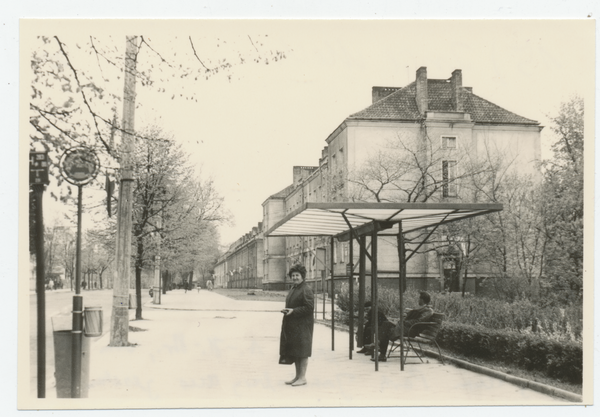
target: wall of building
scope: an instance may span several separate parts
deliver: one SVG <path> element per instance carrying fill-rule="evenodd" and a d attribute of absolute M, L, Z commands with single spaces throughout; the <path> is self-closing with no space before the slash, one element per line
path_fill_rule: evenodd
<path fill-rule="evenodd" d="M 373 195 L 358 192 L 352 180 L 359 179 L 361 169 L 380 154 L 386 156 L 403 155 L 398 151 L 404 146 L 408 149 L 416 149 L 417 158 L 434 162 L 430 181 L 442 182 L 444 161 L 456 162 L 456 176 L 460 175 L 470 165 L 487 156 L 501 157 L 522 174 L 540 175 L 537 163 L 541 159 L 540 126 L 508 124 L 475 124 L 468 113 L 463 112 L 462 93 L 462 75 L 460 69 L 452 72 L 452 111 L 429 111 L 427 103 L 427 79 L 425 67 L 417 71 L 417 102 L 422 119 L 417 121 L 347 119 L 330 134 L 322 151 L 318 166 L 293 166 L 293 181 L 291 186 L 267 199 L 263 205 L 263 217 L 264 231 L 268 230 L 284 217 L 310 202 L 376 201 Z M 334 242 L 333 252 L 328 237 L 280 237 L 263 239 L 263 289 L 287 289 L 286 272 L 293 263 L 301 261 L 308 269 L 307 279 L 315 288 L 319 288 L 322 271 L 328 269 L 333 258 L 333 275 L 343 282 L 349 260 L 349 242 Z M 452 254 L 444 251 L 428 251 L 434 246 L 426 244 L 410 260 L 407 266 L 408 286 L 421 289 L 442 289 L 447 276 L 448 265 L 452 263 Z M 396 238 L 379 239 L 378 270 L 383 283 L 397 287 L 398 256 Z M 474 202 L 474 196 L 460 180 L 456 182 L 456 194 L 444 195 L 441 188 L 426 201 L 433 202 Z M 380 195 L 382 201 L 408 202 L 407 195 L 391 190 Z M 481 271 L 472 271 L 466 279 L 466 291 L 476 291 L 476 279 L 485 274 Z M 377 86 L 373 91 L 373 101 L 381 100 L 398 89 Z M 443 136 L 454 137 L 455 147 L 443 147 Z M 316 261 L 316 252 L 325 250 L 325 265 L 321 266 Z M 419 243 L 426 236 L 413 233 L 406 237 Z M 358 260 L 359 247 L 354 242 L 354 264 Z M 406 184 L 416 182 L 417 176 L 407 179 Z M 226 262 L 232 262 L 233 255 L 229 255 Z M 411 250 L 416 246 L 408 244 L 406 249 Z M 235 265 L 222 268 L 231 270 Z M 415 155 L 407 152 L 409 158 Z"/>

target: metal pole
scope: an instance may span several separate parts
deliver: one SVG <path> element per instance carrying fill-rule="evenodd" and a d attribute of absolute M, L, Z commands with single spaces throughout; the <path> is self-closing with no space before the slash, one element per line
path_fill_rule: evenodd
<path fill-rule="evenodd" d="M 335 350 L 335 342 L 334 344 L 335 336 L 335 331 L 334 298 L 334 291 L 335 287 L 334 280 L 334 239 L 332 236 L 330 241 L 331 253 L 330 261 L 331 273 L 331 318 L 332 340 L 332 351 Z"/>
<path fill-rule="evenodd" d="M 350 307 L 349 324 L 350 328 L 349 335 L 349 359 L 352 359 L 352 355 L 354 347 L 354 294 L 353 263 L 353 239 L 351 235 L 349 242 L 349 289 Z"/>
<path fill-rule="evenodd" d="M 405 245 L 402 224 L 401 220 L 399 223 L 399 231 L 397 241 L 398 241 L 399 265 L 399 289 L 400 311 L 401 316 L 400 323 L 400 347 L 401 351 L 400 368 L 403 372 L 405 363 L 404 348 L 404 321 L 403 317 L 404 311 L 404 298 L 403 294 L 405 289 L 406 271 L 406 266 Z"/>
<path fill-rule="evenodd" d="M 377 267 L 377 228 L 375 227 L 372 233 L 372 239 L 371 252 L 372 256 L 371 265 L 372 288 L 373 294 L 373 309 L 374 315 L 373 322 L 375 331 L 374 334 L 374 347 L 375 371 L 378 371 L 379 355 L 379 339 L 378 308 Z"/>
<path fill-rule="evenodd" d="M 46 367 L 45 302 L 45 275 L 44 252 L 43 198 L 44 184 L 34 184 L 33 187 L 35 203 L 35 229 L 36 235 L 35 239 L 36 261 L 36 288 L 37 310 L 37 394 L 38 398 L 45 398 Z"/>
<path fill-rule="evenodd" d="M 80 398 L 81 394 L 81 365 L 82 343 L 83 317 L 83 300 L 80 294 L 81 276 L 81 265 L 82 205 L 82 190 L 83 186 L 79 185 L 78 190 L 77 228 L 76 249 L 76 284 L 75 282 L 76 293 L 73 297 L 72 326 L 72 345 L 71 390 L 71 398 Z"/>
<path fill-rule="evenodd" d="M 326 303 L 325 296 L 326 292 L 325 285 L 325 280 L 326 270 L 324 269 L 321 272 L 321 285 L 322 305 L 322 310 L 323 320 L 325 320 L 325 311 Z M 326 266 L 323 266 L 323 268 L 326 268 Z"/>
<path fill-rule="evenodd" d="M 157 242 L 158 252 L 155 257 L 154 286 L 153 303 L 161 305 L 161 278 L 160 273 L 161 257 L 160 255 L 162 239 L 160 233 L 161 228 L 162 230 L 162 211 L 158 214 L 157 223 L 157 230 L 158 228 L 157 237 Z"/>
<path fill-rule="evenodd" d="M 359 347 L 363 347 L 364 329 L 364 317 L 365 291 L 366 253 L 366 236 L 361 236 L 359 241 L 360 245 L 359 250 L 359 304 L 358 323 L 357 336 L 358 340 L 357 345 Z"/>

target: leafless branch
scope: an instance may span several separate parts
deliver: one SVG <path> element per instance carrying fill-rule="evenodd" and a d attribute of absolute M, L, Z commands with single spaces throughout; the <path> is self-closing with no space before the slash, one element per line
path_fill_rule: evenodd
<path fill-rule="evenodd" d="M 194 55 L 203 67 L 208 71 L 210 71 L 211 70 L 207 67 L 206 66 L 198 56 L 192 40 L 191 37 L 192 36 L 189 36 L 189 40 L 193 51 Z"/>
<path fill-rule="evenodd" d="M 102 137 L 102 135 L 96 119 L 97 115 L 92 109 L 85 94 L 84 90 L 80 81 L 76 70 L 73 66 L 68 55 L 65 50 L 62 43 L 57 36 L 54 36 L 58 44 L 61 51 L 73 73 L 79 87 L 83 100 L 91 115 L 94 122 L 99 139 L 109 154 L 113 153 L 110 147 Z"/>

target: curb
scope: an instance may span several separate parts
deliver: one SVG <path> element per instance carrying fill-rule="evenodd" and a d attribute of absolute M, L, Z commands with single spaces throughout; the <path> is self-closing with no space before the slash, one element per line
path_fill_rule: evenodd
<path fill-rule="evenodd" d="M 565 399 L 572 402 L 583 402 L 583 397 L 581 395 L 557 388 L 541 383 L 514 376 L 495 370 L 471 363 L 467 361 L 451 357 L 452 356 L 444 356 L 444 359 L 454 364 L 459 367 L 475 372 L 499 379 L 522 387 L 531 389 L 535 391 Z M 439 353 L 425 349 L 421 351 L 428 356 L 439 359 Z"/>
<path fill-rule="evenodd" d="M 463 360 L 444 355 L 444 360 L 448 361 L 459 367 L 507 382 L 524 388 L 528 388 L 541 393 L 558 397 L 573 402 L 583 402 L 583 396 L 578 394 L 557 388 L 541 383 L 514 376 Z M 425 355 L 439 359 L 439 353 L 425 349 L 421 349 Z M 331 328 L 331 323 L 321 319 L 316 319 L 315 322 Z M 335 325 L 335 330 L 349 332 L 349 329 L 346 327 Z"/>

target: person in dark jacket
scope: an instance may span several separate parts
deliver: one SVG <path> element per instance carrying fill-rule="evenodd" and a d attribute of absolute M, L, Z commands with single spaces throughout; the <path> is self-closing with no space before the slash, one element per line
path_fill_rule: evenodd
<path fill-rule="evenodd" d="M 414 337 L 416 335 L 409 332 L 412 325 L 417 323 L 426 321 L 435 313 L 429 304 L 431 300 L 430 294 L 424 291 L 421 291 L 419 296 L 418 303 L 419 307 L 405 310 L 404 318 L 403 319 L 404 323 L 403 332 L 405 337 Z M 395 326 L 390 322 L 382 324 L 379 334 L 379 356 L 378 361 L 386 362 L 386 354 L 388 346 L 390 340 L 394 340 L 400 337 L 400 320 Z"/>
<path fill-rule="evenodd" d="M 374 312 L 372 308 L 372 301 L 368 301 L 364 304 L 365 310 L 365 316 L 367 319 L 364 325 L 363 332 L 363 342 L 362 344 L 363 348 L 356 353 L 370 354 L 374 351 L 372 347 L 367 347 L 372 343 L 373 333 L 373 320 Z M 381 329 L 384 322 L 390 322 L 385 315 L 381 310 L 378 310 L 378 328 Z"/>
<path fill-rule="evenodd" d="M 305 282 L 306 274 L 306 268 L 302 265 L 293 265 L 288 274 L 294 284 L 286 298 L 285 308 L 281 311 L 284 315 L 282 324 L 280 340 L 280 363 L 287 363 L 294 362 L 297 373 L 293 379 L 284 383 L 293 386 L 307 385 L 306 375 L 308 360 L 312 352 L 312 342 L 314 322 L 313 318 L 314 298 L 312 290 Z"/>

